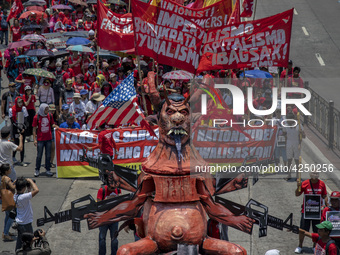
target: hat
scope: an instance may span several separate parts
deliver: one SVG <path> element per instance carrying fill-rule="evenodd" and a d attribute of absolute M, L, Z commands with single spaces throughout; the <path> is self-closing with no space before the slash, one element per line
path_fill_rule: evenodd
<path fill-rule="evenodd" d="M 267 94 L 271 94 L 273 92 L 269 89 L 268 89 L 264 92 Z"/>
<path fill-rule="evenodd" d="M 293 64 L 293 62 L 294 61 L 290 60 L 289 59 L 288 64 Z"/>
<path fill-rule="evenodd" d="M 94 93 L 91 98 L 92 101 L 92 99 L 98 102 L 99 101 L 101 101 L 105 99 L 105 96 L 100 94 L 101 93 Z"/>
<path fill-rule="evenodd" d="M 102 67 L 104 68 L 109 67 L 109 64 L 106 62 L 102 62 Z"/>
<path fill-rule="evenodd" d="M 9 87 L 15 87 L 16 85 L 16 83 L 12 82 L 10 82 L 9 85 Z"/>
<path fill-rule="evenodd" d="M 26 90 L 30 90 L 33 89 L 29 86 L 27 86 L 23 89 L 26 91 Z"/>
<path fill-rule="evenodd" d="M 264 254 L 267 255 L 280 255 L 280 251 L 276 249 L 271 249 L 273 250 L 269 250 Z"/>
<path fill-rule="evenodd" d="M 72 84 L 72 79 L 68 78 L 67 80 L 66 78 L 66 84 Z"/>
<path fill-rule="evenodd" d="M 96 33 L 92 30 L 91 30 L 87 33 L 90 35 L 94 35 Z"/>
<path fill-rule="evenodd" d="M 92 63 L 91 63 L 87 66 L 89 67 L 87 68 L 94 67 L 96 66 Z"/>
<path fill-rule="evenodd" d="M 84 20 L 80 19 L 79 18 L 78 23 L 83 23 L 83 21 Z"/>
<path fill-rule="evenodd" d="M 75 115 L 74 117 L 74 114 L 70 113 L 68 113 L 66 117 L 68 119 L 74 119 Z"/>
<path fill-rule="evenodd" d="M 110 76 L 110 78 L 112 78 L 116 77 L 116 74 L 115 73 L 111 73 Z"/>
<path fill-rule="evenodd" d="M 11 128 L 12 127 L 8 126 L 5 125 L 1 130 L 1 134 L 10 134 L 11 130 Z"/>
<path fill-rule="evenodd" d="M 73 98 L 81 98 L 81 97 L 79 93 L 74 93 Z"/>
<path fill-rule="evenodd" d="M 333 228 L 333 226 L 331 222 L 329 221 L 324 221 L 321 223 L 316 225 L 317 228 L 322 229 L 327 229 L 331 231 Z"/>
<path fill-rule="evenodd" d="M 69 105 L 67 104 L 63 104 L 62 106 L 62 110 L 68 110 L 69 109 Z"/>
<path fill-rule="evenodd" d="M 330 196 L 330 198 L 336 198 L 336 199 L 340 198 L 340 192 L 338 191 L 333 191 Z"/>
<path fill-rule="evenodd" d="M 80 95 L 87 95 L 88 94 L 88 90 L 84 89 L 83 88 L 80 92 Z"/>
<path fill-rule="evenodd" d="M 49 110 L 53 111 L 56 110 L 56 106 L 53 104 L 49 104 Z"/>

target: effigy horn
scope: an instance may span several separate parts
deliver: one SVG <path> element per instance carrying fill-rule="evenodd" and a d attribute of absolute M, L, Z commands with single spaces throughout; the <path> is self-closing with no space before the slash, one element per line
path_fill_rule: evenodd
<path fill-rule="evenodd" d="M 171 103 L 168 97 L 167 91 L 165 86 L 163 83 L 164 96 L 166 101 L 169 107 L 171 104 Z"/>

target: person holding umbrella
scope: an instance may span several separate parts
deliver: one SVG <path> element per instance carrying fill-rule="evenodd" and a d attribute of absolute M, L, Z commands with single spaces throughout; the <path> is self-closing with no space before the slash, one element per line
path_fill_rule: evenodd
<path fill-rule="evenodd" d="M 17 87 L 18 92 L 19 90 L 20 95 L 24 95 L 25 93 L 25 88 L 28 86 L 32 88 L 36 82 L 36 80 L 34 76 L 33 75 L 29 75 L 24 73 L 20 73 L 22 74 L 19 74 L 15 81 L 17 83 L 21 84 L 19 88 Z"/>

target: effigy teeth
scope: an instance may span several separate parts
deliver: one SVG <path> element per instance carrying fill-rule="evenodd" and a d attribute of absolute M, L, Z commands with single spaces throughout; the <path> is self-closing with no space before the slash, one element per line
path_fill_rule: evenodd
<path fill-rule="evenodd" d="M 185 130 L 183 131 L 184 135 L 188 135 L 188 134 Z"/>
<path fill-rule="evenodd" d="M 174 132 L 173 131 L 173 130 L 172 129 L 166 134 L 169 135 Z"/>

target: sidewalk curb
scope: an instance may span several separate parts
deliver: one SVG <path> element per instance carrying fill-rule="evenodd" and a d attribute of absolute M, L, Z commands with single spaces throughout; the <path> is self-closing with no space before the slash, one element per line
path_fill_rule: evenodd
<path fill-rule="evenodd" d="M 304 138 L 302 142 L 302 149 L 313 161 L 313 163 L 318 164 L 332 164 L 332 162 L 328 160 L 328 159 L 319 149 L 312 141 L 307 138 Z M 329 179 L 333 179 L 336 183 L 340 183 L 340 172 L 335 167 L 333 172 L 331 172 L 327 171 L 326 174 Z"/>

